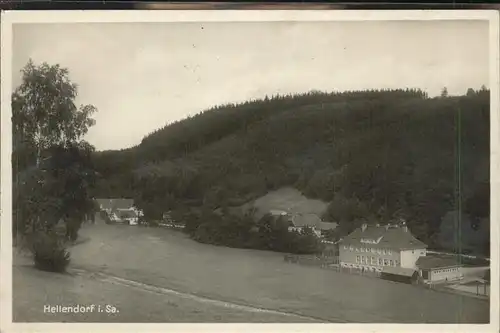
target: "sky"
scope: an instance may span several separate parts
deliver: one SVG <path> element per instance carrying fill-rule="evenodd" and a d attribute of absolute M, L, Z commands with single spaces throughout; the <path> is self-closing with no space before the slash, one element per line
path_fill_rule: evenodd
<path fill-rule="evenodd" d="M 248 100 L 278 93 L 306 92 L 311 90 L 338 91 L 377 88 L 421 88 L 432 96 L 438 94 L 446 86 L 450 94 L 464 94 L 469 87 L 478 88 L 489 83 L 489 42 L 487 21 L 374 21 L 338 22 L 251 22 L 99 23 L 13 24 L 13 86 L 18 86 L 21 81 L 20 69 L 32 58 L 35 63 L 59 64 L 69 69 L 71 80 L 79 86 L 78 104 L 92 104 L 99 110 L 95 116 L 96 124 L 84 138 L 100 150 L 128 148 L 139 144 L 144 136 L 168 123 L 185 118 L 216 105 Z"/>

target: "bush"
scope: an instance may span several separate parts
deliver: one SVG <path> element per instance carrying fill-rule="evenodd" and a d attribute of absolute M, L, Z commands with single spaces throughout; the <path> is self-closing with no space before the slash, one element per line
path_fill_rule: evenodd
<path fill-rule="evenodd" d="M 59 237 L 55 232 L 45 233 L 40 232 L 35 236 L 32 249 L 34 257 L 34 263 L 36 268 L 41 270 L 53 272 L 64 272 L 69 264 L 70 260 L 70 255 L 65 246 L 63 238 Z"/>

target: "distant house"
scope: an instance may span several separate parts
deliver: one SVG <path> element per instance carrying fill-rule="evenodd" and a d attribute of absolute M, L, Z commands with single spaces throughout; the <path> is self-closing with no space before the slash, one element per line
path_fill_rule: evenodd
<path fill-rule="evenodd" d="M 402 270 L 395 270 L 390 268 L 399 268 L 410 269 L 404 272 L 404 276 L 413 276 L 417 269 L 416 263 L 418 258 L 426 255 L 427 245 L 415 238 L 406 225 L 401 225 L 369 226 L 363 223 L 363 225 L 342 239 L 339 243 L 339 259 L 341 267 L 355 268 L 370 271 L 386 272 L 387 274 L 402 273 Z"/>
<path fill-rule="evenodd" d="M 125 209 L 134 207 L 134 200 L 132 199 L 116 198 L 107 198 L 105 199 L 96 199 L 97 202 L 101 210 L 108 212 L 111 212 L 112 210 L 119 209 Z"/>
<path fill-rule="evenodd" d="M 317 237 L 321 237 L 323 233 L 328 230 L 333 230 L 338 226 L 335 223 L 323 222 L 319 216 L 315 214 L 309 213 L 298 213 L 291 216 L 291 225 L 289 228 L 290 231 L 300 231 L 307 227 L 311 228 Z"/>
<path fill-rule="evenodd" d="M 95 199 L 99 207 L 100 211 L 106 213 L 107 217 L 116 222 L 128 222 L 132 224 L 136 224 L 139 217 L 143 215 L 141 210 L 137 209 L 134 205 L 134 199 L 116 198 L 110 198 L 108 199 Z"/>
<path fill-rule="evenodd" d="M 418 258 L 416 264 L 420 272 L 420 276 L 425 283 L 430 283 L 441 282 L 454 281 L 459 280 L 463 278 L 462 265 L 458 261 L 453 258 L 447 257 L 430 256 L 426 257 L 422 257 Z"/>
<path fill-rule="evenodd" d="M 137 225 L 139 216 L 136 210 L 132 208 L 123 209 L 119 208 L 112 213 L 116 216 L 117 222 L 123 223 L 131 225 Z"/>
<path fill-rule="evenodd" d="M 281 217 L 285 217 L 289 222 L 288 231 L 301 231 L 308 227 L 311 228 L 314 233 L 317 237 L 322 237 L 322 235 L 325 231 L 335 229 L 338 225 L 335 223 L 323 222 L 317 214 L 309 213 L 291 213 L 281 210 L 270 210 L 268 213 L 276 218 Z"/>

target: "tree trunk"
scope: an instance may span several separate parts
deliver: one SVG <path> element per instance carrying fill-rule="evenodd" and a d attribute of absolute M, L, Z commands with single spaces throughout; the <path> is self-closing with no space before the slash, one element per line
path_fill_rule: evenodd
<path fill-rule="evenodd" d="M 37 143 L 36 163 L 36 169 L 38 170 L 40 166 L 41 152 L 40 142 Z M 34 222 L 33 223 L 32 230 L 34 234 L 36 231 L 36 225 L 40 223 L 40 217 L 38 214 Z M 40 137 L 41 133 L 40 125 L 38 125 L 38 134 Z"/>

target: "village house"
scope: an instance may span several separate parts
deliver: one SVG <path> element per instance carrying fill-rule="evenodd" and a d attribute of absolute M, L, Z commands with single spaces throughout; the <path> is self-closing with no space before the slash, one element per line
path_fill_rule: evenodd
<path fill-rule="evenodd" d="M 338 225 L 336 223 L 324 222 L 317 214 L 311 213 L 289 213 L 285 211 L 279 210 L 270 210 L 268 213 L 275 217 L 284 217 L 288 219 L 289 223 L 288 231 L 301 231 L 308 227 L 311 229 L 318 238 L 322 237 L 324 232 L 335 229 Z"/>
<path fill-rule="evenodd" d="M 414 277 L 418 269 L 416 264 L 419 257 L 426 256 L 426 251 L 427 245 L 415 238 L 406 225 L 391 225 L 379 226 L 381 225 L 370 226 L 364 224 L 339 242 L 339 258 L 340 266 L 346 268 L 354 268 L 366 271 L 386 272 L 386 274 L 399 275 L 403 275 L 409 277 Z"/>
<path fill-rule="evenodd" d="M 422 278 L 424 283 L 449 282 L 459 280 L 463 278 L 462 265 L 456 260 L 452 258 L 440 257 L 436 256 L 422 257 L 418 258 L 416 264 L 419 269 L 420 273 L 420 277 Z"/>
<path fill-rule="evenodd" d="M 337 225 L 336 223 L 323 222 L 319 216 L 315 214 L 309 213 L 298 213 L 291 216 L 291 225 L 289 228 L 289 230 L 301 231 L 307 227 L 311 228 L 317 237 L 322 237 L 325 231 L 336 229 Z"/>
<path fill-rule="evenodd" d="M 137 224 L 140 216 L 142 216 L 142 211 L 138 209 L 134 206 L 134 199 L 116 198 L 112 198 L 110 199 L 95 199 L 98 205 L 101 212 L 104 212 L 109 219 L 114 222 L 122 222 L 127 223 L 133 225 Z"/>

